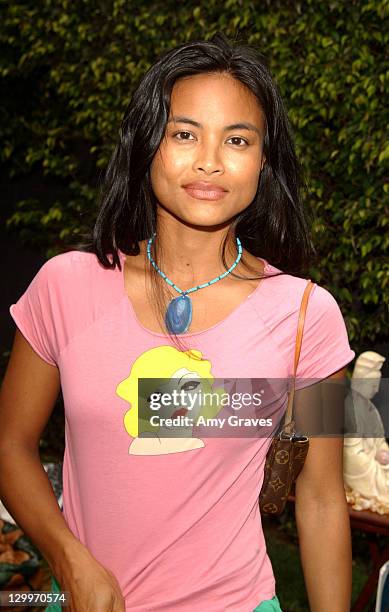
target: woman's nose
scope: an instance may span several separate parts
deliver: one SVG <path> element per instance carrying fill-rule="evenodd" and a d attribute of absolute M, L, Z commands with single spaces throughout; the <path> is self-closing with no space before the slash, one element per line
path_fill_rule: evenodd
<path fill-rule="evenodd" d="M 196 157 L 194 165 L 195 170 L 201 170 L 209 174 L 217 171 L 222 173 L 224 169 L 219 149 L 216 145 L 207 144 L 209 145 L 204 145 L 198 148 Z"/>

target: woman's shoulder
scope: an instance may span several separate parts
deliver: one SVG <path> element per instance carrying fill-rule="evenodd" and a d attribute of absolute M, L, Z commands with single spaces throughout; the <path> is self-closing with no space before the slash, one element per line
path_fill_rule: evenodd
<path fill-rule="evenodd" d="M 105 268 L 98 259 L 96 253 L 76 250 L 71 250 L 51 257 L 43 264 L 37 274 L 40 280 L 44 282 L 46 280 L 49 282 L 51 287 L 61 286 L 62 292 L 68 287 L 73 289 L 78 283 L 83 287 L 88 284 L 88 279 L 95 283 L 100 280 L 102 282 L 107 281 L 115 275 L 109 275 L 105 272 L 113 272 L 118 269 Z"/>
<path fill-rule="evenodd" d="M 266 277 L 262 282 L 263 286 L 252 303 L 263 322 L 271 332 L 277 332 L 283 341 L 294 342 L 300 310 L 305 289 L 311 280 L 312 285 L 307 302 L 304 321 L 304 337 L 311 338 L 313 342 L 320 337 L 326 337 L 330 331 L 334 339 L 336 335 L 343 339 L 347 334 L 344 316 L 342 311 L 343 305 L 336 297 L 336 290 L 322 285 L 307 277 L 285 273 L 274 265 L 267 264 L 265 270 Z"/>
<path fill-rule="evenodd" d="M 269 292 L 272 299 L 280 306 L 294 310 L 300 305 L 303 294 L 309 282 L 313 285 L 309 295 L 309 300 L 310 310 L 323 311 L 339 306 L 337 301 L 332 291 L 317 283 L 309 277 L 289 274 L 284 272 L 280 269 L 266 261 L 265 271 Z"/>
<path fill-rule="evenodd" d="M 121 286 L 113 270 L 102 266 L 94 253 L 73 250 L 59 254 L 47 260 L 38 271 L 24 292 L 15 303 L 10 305 L 10 313 L 15 322 L 37 353 L 52 365 L 56 364 L 63 349 L 74 338 L 103 315 L 120 300 L 122 295 Z"/>
<path fill-rule="evenodd" d="M 46 260 L 41 269 L 48 273 L 56 273 L 65 272 L 70 269 L 74 269 L 76 267 L 95 267 L 98 262 L 96 255 L 94 253 L 90 252 L 74 250 L 70 250 L 56 255 Z"/>
<path fill-rule="evenodd" d="M 346 326 L 341 307 L 332 290 L 321 285 L 306 277 L 284 273 L 277 275 L 281 270 L 269 264 L 266 268 L 266 274 L 275 276 L 264 281 L 269 284 L 261 296 L 261 303 L 258 302 L 258 311 L 267 327 L 271 332 L 276 334 L 279 344 L 285 351 L 287 363 L 292 364 L 300 309 L 305 288 L 310 280 L 313 285 L 309 295 L 304 320 L 302 345 L 299 364 L 297 373 L 301 380 L 297 383 L 300 389 L 308 383 L 303 379 L 325 378 L 350 362 L 356 354 L 350 347 Z"/>
<path fill-rule="evenodd" d="M 25 292 L 32 303 L 48 307 L 54 312 L 65 313 L 69 316 L 74 312 L 76 317 L 82 309 L 87 312 L 92 309 L 101 308 L 109 307 L 113 301 L 117 300 L 121 295 L 120 273 L 117 268 L 104 268 L 94 253 L 72 250 L 51 257 L 42 265 L 31 281 Z"/>

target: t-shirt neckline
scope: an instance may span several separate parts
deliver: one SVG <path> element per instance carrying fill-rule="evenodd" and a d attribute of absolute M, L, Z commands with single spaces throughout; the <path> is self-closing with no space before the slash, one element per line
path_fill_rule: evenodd
<path fill-rule="evenodd" d="M 261 290 L 264 278 L 261 278 L 255 289 L 222 320 L 209 327 L 204 330 L 180 334 L 179 337 L 186 338 L 201 336 L 211 332 L 229 322 L 229 321 L 233 316 L 247 305 L 252 298 L 256 297 Z M 125 288 L 124 267 L 126 255 L 118 249 L 118 252 L 121 263 L 122 270 L 120 272 L 121 289 L 123 293 L 123 300 L 126 300 L 132 316 L 138 327 L 148 334 L 157 337 L 164 338 L 168 337 L 168 333 L 156 332 L 147 328 L 139 321 L 130 297 L 127 293 Z M 264 275 L 271 267 L 268 261 L 260 257 L 256 257 L 264 263 L 263 273 Z"/>

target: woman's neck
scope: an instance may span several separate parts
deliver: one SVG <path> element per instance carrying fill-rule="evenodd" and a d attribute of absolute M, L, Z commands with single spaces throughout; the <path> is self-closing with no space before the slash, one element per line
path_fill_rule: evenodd
<path fill-rule="evenodd" d="M 153 259 L 158 261 L 159 266 L 166 276 L 178 284 L 180 280 L 186 281 L 189 277 L 194 284 L 200 284 L 218 276 L 225 271 L 221 257 L 223 242 L 228 232 L 228 227 L 211 231 L 206 228 L 193 229 L 182 225 L 178 225 L 167 228 L 158 228 L 152 244 L 151 253 Z M 231 266 L 237 258 L 238 253 L 235 239 L 230 240 L 226 243 L 225 255 L 227 267 Z M 141 251 L 148 262 L 146 251 L 148 240 L 144 240 L 140 245 Z"/>

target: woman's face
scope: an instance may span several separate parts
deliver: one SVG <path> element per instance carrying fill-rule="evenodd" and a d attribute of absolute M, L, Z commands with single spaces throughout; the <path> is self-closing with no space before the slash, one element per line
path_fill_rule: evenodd
<path fill-rule="evenodd" d="M 207 226 L 217 225 L 228 221 L 249 206 L 256 194 L 260 172 L 263 164 L 264 115 L 255 96 L 238 81 L 226 74 L 202 74 L 179 79 L 174 85 L 171 97 L 170 114 L 164 137 L 151 165 L 151 177 L 152 187 L 160 206 L 180 220 L 192 225 Z M 205 182 L 206 191 L 201 186 L 184 188 L 187 184 Z M 212 184 L 218 188 L 212 191 Z"/>

